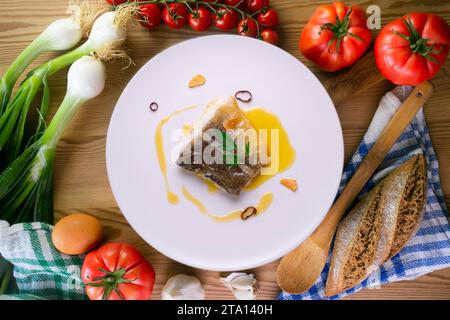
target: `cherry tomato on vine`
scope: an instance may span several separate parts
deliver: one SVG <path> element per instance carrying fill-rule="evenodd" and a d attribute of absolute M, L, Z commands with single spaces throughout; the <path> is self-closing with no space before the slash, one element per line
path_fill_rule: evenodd
<path fill-rule="evenodd" d="M 235 6 L 239 4 L 240 4 L 239 7 L 241 8 L 246 5 L 245 4 L 246 0 L 224 0 L 224 4 L 230 6 Z"/>
<path fill-rule="evenodd" d="M 166 6 L 163 11 L 163 19 L 165 23 L 165 24 L 174 29 L 179 29 L 183 27 L 186 23 L 188 19 L 188 12 L 184 4 L 178 3 L 171 3 Z"/>
<path fill-rule="evenodd" d="M 270 0 L 247 0 L 247 6 L 251 12 L 255 12 L 269 6 L 270 2 Z"/>
<path fill-rule="evenodd" d="M 247 18 L 243 18 L 239 23 L 238 28 L 238 32 L 240 35 L 252 37 L 256 37 L 258 29 L 256 22 L 251 19 Z"/>
<path fill-rule="evenodd" d="M 279 20 L 277 12 L 273 9 L 268 9 L 258 14 L 258 19 L 257 19 L 260 26 L 268 28 L 274 28 L 279 22 Z"/>
<path fill-rule="evenodd" d="M 216 27 L 223 30 L 228 30 L 232 29 L 236 27 L 238 22 L 238 15 L 236 11 L 231 9 L 223 8 L 223 7 L 219 9 L 214 17 Z"/>
<path fill-rule="evenodd" d="M 277 44 L 279 39 L 278 34 L 277 32 L 271 29 L 264 29 L 261 33 L 260 35 L 263 41 L 276 45 Z"/>
<path fill-rule="evenodd" d="M 153 28 L 157 26 L 161 23 L 161 12 L 160 7 L 156 4 L 142 4 L 139 9 L 140 21 L 141 25 L 142 25 L 147 28 Z"/>
<path fill-rule="evenodd" d="M 189 14 L 189 24 L 191 28 L 199 32 L 207 30 L 211 25 L 213 20 L 211 12 L 207 8 L 203 7 L 199 7 L 199 8 L 194 9 L 192 13 Z"/>
<path fill-rule="evenodd" d="M 128 1 L 126 0 L 107 0 L 105 1 L 111 5 L 119 5 L 124 3 Z"/>

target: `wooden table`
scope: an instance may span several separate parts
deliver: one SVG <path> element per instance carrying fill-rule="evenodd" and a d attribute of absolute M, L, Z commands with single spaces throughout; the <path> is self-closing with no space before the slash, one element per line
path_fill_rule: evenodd
<path fill-rule="evenodd" d="M 101 96 L 84 107 L 68 127 L 57 149 L 55 176 L 55 213 L 57 220 L 65 215 L 77 212 L 84 212 L 100 218 L 105 227 L 106 241 L 124 241 L 135 245 L 155 267 L 157 276 L 153 298 L 159 299 L 161 289 L 168 277 L 181 272 L 198 276 L 204 284 L 208 299 L 232 298 L 230 292 L 218 283 L 219 273 L 193 269 L 173 261 L 160 254 L 142 240 L 127 223 L 116 204 L 108 183 L 105 162 L 105 144 L 107 128 L 116 101 L 129 80 L 146 61 L 164 49 L 178 42 L 197 36 L 196 32 L 186 29 L 174 31 L 162 26 L 150 32 L 136 26 L 129 36 L 127 47 L 135 65 L 123 70 L 120 63 L 109 64 L 107 85 Z M 50 22 L 64 14 L 67 1 L 55 0 L 32 0 L 25 3 L 14 0 L 0 0 L 0 75 L 29 42 Z M 427 104 L 425 111 L 431 135 L 441 166 L 441 177 L 447 203 L 450 198 L 450 62 L 448 60 L 433 82 L 436 86 L 435 93 Z M 363 91 L 336 106 L 344 132 L 346 160 L 350 157 L 366 130 L 380 98 L 392 85 L 383 79 L 369 90 Z M 381 289 L 363 290 L 348 299 L 405 299 L 409 298 L 450 299 L 450 268 L 429 274 L 414 281 L 407 281 L 385 285 Z M 335 76 L 319 71 L 301 56 L 296 45 L 302 28 L 318 4 L 331 1 L 272 0 L 272 4 L 279 12 L 281 23 L 280 30 L 280 46 L 306 64 L 323 81 Z M 450 23 L 450 0 L 410 1 L 390 0 L 352 1 L 365 7 L 371 4 L 380 5 L 383 25 L 402 14 L 413 11 L 425 11 L 439 14 Z M 279 291 L 275 277 L 277 261 L 253 270 L 260 282 L 260 299 L 274 299 Z M 54 112 L 65 91 L 67 73 L 61 72 L 50 79 L 52 94 L 52 111 Z M 52 55 L 41 56 L 36 63 L 41 63 Z"/>

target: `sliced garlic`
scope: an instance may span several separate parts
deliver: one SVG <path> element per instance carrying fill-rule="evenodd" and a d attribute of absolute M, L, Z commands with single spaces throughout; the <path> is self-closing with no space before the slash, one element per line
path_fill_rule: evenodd
<path fill-rule="evenodd" d="M 169 279 L 164 286 L 162 290 L 161 295 L 162 300 L 203 300 L 205 296 L 205 292 L 200 281 L 196 277 L 183 274 L 177 274 Z"/>
<path fill-rule="evenodd" d="M 206 78 L 202 75 L 198 74 L 191 79 L 188 84 L 189 88 L 193 88 L 195 87 L 204 85 L 206 82 Z"/>
<path fill-rule="evenodd" d="M 281 184 L 292 191 L 296 191 L 298 187 L 297 181 L 294 179 L 281 179 L 280 182 Z"/>
<path fill-rule="evenodd" d="M 239 273 L 234 272 L 224 278 L 221 278 L 222 283 L 231 290 L 236 299 L 241 300 L 254 300 L 257 295 L 257 281 L 253 274 Z"/>

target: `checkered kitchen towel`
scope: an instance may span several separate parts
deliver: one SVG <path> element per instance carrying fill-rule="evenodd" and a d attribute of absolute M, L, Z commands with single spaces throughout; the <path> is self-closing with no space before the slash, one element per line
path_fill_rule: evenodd
<path fill-rule="evenodd" d="M 427 273 L 450 266 L 450 228 L 448 220 L 448 214 L 439 178 L 438 161 L 431 142 L 424 116 L 423 110 L 420 110 L 411 124 L 407 127 L 385 159 L 378 171 L 368 183 L 360 196 L 367 192 L 378 182 L 397 167 L 416 154 L 424 154 L 427 161 L 427 171 L 428 181 L 426 211 L 423 220 L 417 233 L 399 253 L 384 264 L 375 272 L 360 284 L 338 295 L 330 297 L 324 297 L 324 289 L 329 268 L 330 254 L 327 263 L 318 280 L 307 292 L 299 295 L 292 295 L 282 292 L 278 299 L 287 300 L 318 299 L 337 299 L 356 292 L 364 288 L 375 288 L 382 284 L 397 281 L 414 279 Z M 399 106 L 406 98 L 411 91 L 411 87 L 402 86 L 387 93 L 382 99 L 372 122 L 360 145 L 345 169 L 341 181 L 339 193 L 344 187 L 367 154 L 379 135 Z"/>
<path fill-rule="evenodd" d="M 52 226 L 44 223 L 22 223 L 9 226 L 6 221 L 0 221 L 0 254 L 14 265 L 14 276 L 17 283 L 18 291 L 10 295 L 0 296 L 0 300 L 9 299 L 87 299 L 84 290 L 84 286 L 80 277 L 80 270 L 82 263 L 83 256 L 70 256 L 59 252 L 53 245 L 51 239 Z"/>

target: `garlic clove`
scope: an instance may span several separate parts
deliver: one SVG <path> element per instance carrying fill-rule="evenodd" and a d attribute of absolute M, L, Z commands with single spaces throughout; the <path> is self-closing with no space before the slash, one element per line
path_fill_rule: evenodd
<path fill-rule="evenodd" d="M 162 300 L 203 300 L 205 296 L 205 292 L 202 286 L 200 281 L 195 277 L 182 274 L 178 274 L 168 280 L 162 290 L 161 295 Z"/>
<path fill-rule="evenodd" d="M 252 274 L 251 276 L 240 276 L 236 278 L 232 281 L 232 285 L 235 289 L 242 290 L 249 290 L 250 287 L 251 289 L 256 282 L 256 279 L 255 279 Z"/>
<path fill-rule="evenodd" d="M 256 297 L 257 290 L 238 290 L 234 289 L 236 290 L 232 290 L 232 292 L 236 299 L 241 300 L 254 300 Z"/>
<path fill-rule="evenodd" d="M 221 278 L 222 283 L 231 290 L 235 297 L 240 300 L 252 300 L 256 298 L 257 290 L 256 286 L 257 282 L 253 274 L 239 273 L 232 273 L 225 278 Z"/>
<path fill-rule="evenodd" d="M 239 277 L 246 276 L 252 276 L 252 274 L 248 274 L 240 272 L 234 272 L 225 277 L 220 279 L 226 283 L 230 283 L 235 279 Z"/>

